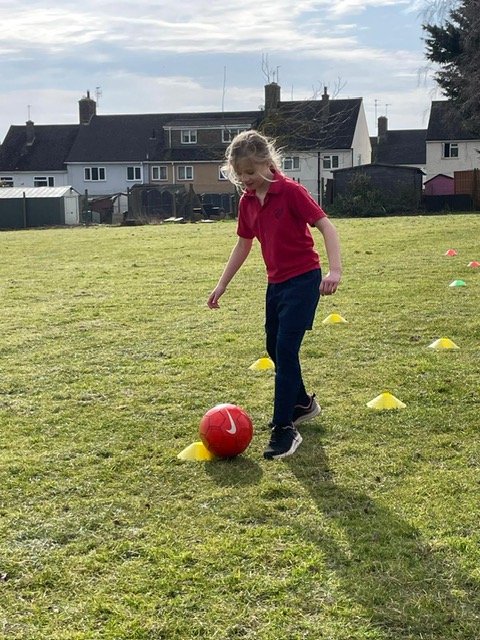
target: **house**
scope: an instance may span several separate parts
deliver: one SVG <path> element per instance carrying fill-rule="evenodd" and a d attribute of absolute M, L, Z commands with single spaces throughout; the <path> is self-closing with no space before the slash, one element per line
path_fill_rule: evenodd
<path fill-rule="evenodd" d="M 362 98 L 344 99 L 330 99 L 326 86 L 320 100 L 284 101 L 280 100 L 280 87 L 276 82 L 265 86 L 265 117 L 261 125 L 263 131 L 277 140 L 284 153 L 283 169 L 286 174 L 302 183 L 321 204 L 324 196 L 327 181 L 331 179 L 335 169 L 353 167 L 371 162 L 371 146 Z"/>
<path fill-rule="evenodd" d="M 0 185 L 14 187 L 57 187 L 70 185 L 65 160 L 75 140 L 79 130 L 79 125 L 36 125 L 30 119 L 25 126 L 12 125 L 9 129 L 3 143 L 0 148 Z"/>
<path fill-rule="evenodd" d="M 378 119 L 378 135 L 371 138 L 372 150 L 372 162 L 382 164 L 405 166 L 418 168 L 425 172 L 426 164 L 426 129 L 388 130 L 388 120 L 386 116 L 380 116 Z"/>
<path fill-rule="evenodd" d="M 432 101 L 426 139 L 426 179 L 428 180 L 440 174 L 453 177 L 455 172 L 471 170 L 480 167 L 480 139 L 467 129 L 456 115 L 450 101 Z"/>
<path fill-rule="evenodd" d="M 199 194 L 231 195 L 233 187 L 220 170 L 228 144 L 237 132 L 257 126 L 260 112 L 218 112 L 220 113 L 175 114 L 93 115 L 87 126 L 81 128 L 66 160 L 69 180 L 82 191 L 88 190 L 89 196 L 98 197 L 120 192 L 139 185 L 160 191 L 166 186 L 189 190 L 191 184 Z"/>
<path fill-rule="evenodd" d="M 332 101 L 325 90 L 320 100 L 296 101 L 280 101 L 280 85 L 272 82 L 265 87 L 265 109 L 256 111 L 114 115 L 97 115 L 95 102 L 88 93 L 79 102 L 79 125 L 36 125 L 30 121 L 24 126 L 11 126 L 0 151 L 0 178 L 6 185 L 15 187 L 72 185 L 79 193 L 88 195 L 90 203 L 117 194 L 130 193 L 135 186 L 136 200 L 144 214 L 162 215 L 164 209 L 174 210 L 176 200 L 184 193 L 200 197 L 201 205 L 228 211 L 235 211 L 235 189 L 221 172 L 226 147 L 238 132 L 253 128 L 260 128 L 285 143 L 284 172 L 302 182 L 311 193 L 321 201 L 326 182 L 334 168 L 352 166 L 370 161 L 371 147 L 361 98 Z"/>

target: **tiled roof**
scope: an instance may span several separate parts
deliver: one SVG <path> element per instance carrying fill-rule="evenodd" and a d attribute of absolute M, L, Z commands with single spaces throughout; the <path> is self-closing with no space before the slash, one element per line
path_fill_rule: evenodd
<path fill-rule="evenodd" d="M 376 137 L 371 139 L 372 145 L 372 162 L 403 165 L 420 164 L 424 165 L 426 162 L 426 130 L 388 130 L 384 140 L 378 142 Z"/>
<path fill-rule="evenodd" d="M 0 149 L 0 171 L 4 173 L 18 171 L 60 171 L 65 170 L 65 160 L 71 148 L 79 129 L 80 125 L 34 125 L 34 140 L 31 145 L 27 145 L 26 126 L 16 126 L 11 126 Z"/>
<path fill-rule="evenodd" d="M 192 145 L 187 148 L 178 150 L 168 149 L 168 133 L 163 127 L 188 126 L 195 127 L 195 124 L 208 122 L 210 127 L 215 123 L 219 128 L 226 122 L 232 123 L 238 119 L 255 126 L 261 112 L 246 112 L 220 113 L 184 114 L 141 114 L 131 115 L 93 116 L 88 125 L 82 127 L 68 157 L 68 162 L 131 162 L 175 160 L 174 153 L 180 160 L 209 159 L 212 154 L 211 148 Z M 226 148 L 222 147 L 220 157 Z"/>
<path fill-rule="evenodd" d="M 479 136 L 473 133 L 466 128 L 454 109 L 451 102 L 447 100 L 441 101 L 433 101 L 431 105 L 430 115 L 426 137 L 427 141 L 444 141 L 467 140 L 478 140 Z"/>
<path fill-rule="evenodd" d="M 281 144 L 285 144 L 292 150 L 304 151 L 319 149 L 351 149 L 362 98 L 328 100 L 328 117 L 326 113 L 324 100 L 320 100 L 281 102 L 276 110 L 269 115 L 265 129 L 266 133 L 278 139 Z"/>

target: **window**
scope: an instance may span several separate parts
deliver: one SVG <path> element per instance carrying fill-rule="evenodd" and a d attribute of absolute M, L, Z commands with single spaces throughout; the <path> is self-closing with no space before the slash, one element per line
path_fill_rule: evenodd
<path fill-rule="evenodd" d="M 222 169 L 222 166 L 219 166 L 218 169 L 218 179 L 224 181 L 229 179 Z"/>
<path fill-rule="evenodd" d="M 101 167 L 84 167 L 84 181 L 106 181 L 106 175 L 105 168 Z"/>
<path fill-rule="evenodd" d="M 0 187 L 12 187 L 14 186 L 14 182 L 13 177 L 9 176 L 0 176 Z"/>
<path fill-rule="evenodd" d="M 54 187 L 54 177 L 49 177 L 42 176 L 38 177 L 34 177 L 34 187 Z"/>
<path fill-rule="evenodd" d="M 247 127 L 234 127 L 232 128 L 224 128 L 222 131 L 222 141 L 225 143 L 229 143 L 232 141 L 234 137 L 243 131 L 247 131 Z"/>
<path fill-rule="evenodd" d="M 458 158 L 458 143 L 443 143 L 443 158 Z"/>
<path fill-rule="evenodd" d="M 339 164 L 339 159 L 338 155 L 333 155 L 331 156 L 324 156 L 323 159 L 323 168 L 326 169 L 338 168 Z"/>
<path fill-rule="evenodd" d="M 182 144 L 195 144 L 197 141 L 197 131 L 195 130 L 185 130 L 181 131 L 181 140 Z"/>
<path fill-rule="evenodd" d="M 127 181 L 141 181 L 142 179 L 142 168 L 139 166 L 130 166 L 128 167 L 127 168 Z"/>
<path fill-rule="evenodd" d="M 159 181 L 166 181 L 168 178 L 167 166 L 153 166 L 152 169 L 152 180 Z"/>
<path fill-rule="evenodd" d="M 300 159 L 297 155 L 292 157 L 287 157 L 283 158 L 283 168 L 285 171 L 294 170 L 299 170 L 300 168 Z"/>
<path fill-rule="evenodd" d="M 177 174 L 178 180 L 193 180 L 193 176 L 194 174 L 193 170 L 193 166 L 178 166 L 177 169 Z"/>

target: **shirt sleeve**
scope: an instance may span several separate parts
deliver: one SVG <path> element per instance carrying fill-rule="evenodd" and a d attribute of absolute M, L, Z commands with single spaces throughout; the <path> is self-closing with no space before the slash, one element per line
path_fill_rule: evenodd
<path fill-rule="evenodd" d="M 247 239 L 252 239 L 256 236 L 248 223 L 247 204 L 244 196 L 242 196 L 239 203 L 238 210 L 237 233 L 238 236 Z"/>
<path fill-rule="evenodd" d="M 322 218 L 327 217 L 326 214 L 316 201 L 312 197 L 304 186 L 298 183 L 289 184 L 289 204 L 295 215 L 297 215 L 306 221 L 309 225 L 314 226 L 317 221 Z"/>

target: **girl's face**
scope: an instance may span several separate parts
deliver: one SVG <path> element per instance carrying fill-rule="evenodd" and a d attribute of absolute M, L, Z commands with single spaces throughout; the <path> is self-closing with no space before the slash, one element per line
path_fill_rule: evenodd
<path fill-rule="evenodd" d="M 271 167 L 271 163 L 267 162 L 259 163 L 254 163 L 249 160 L 241 160 L 235 168 L 235 171 L 239 179 L 245 188 L 250 191 L 267 191 L 269 186 L 272 181 L 274 175 Z"/>

